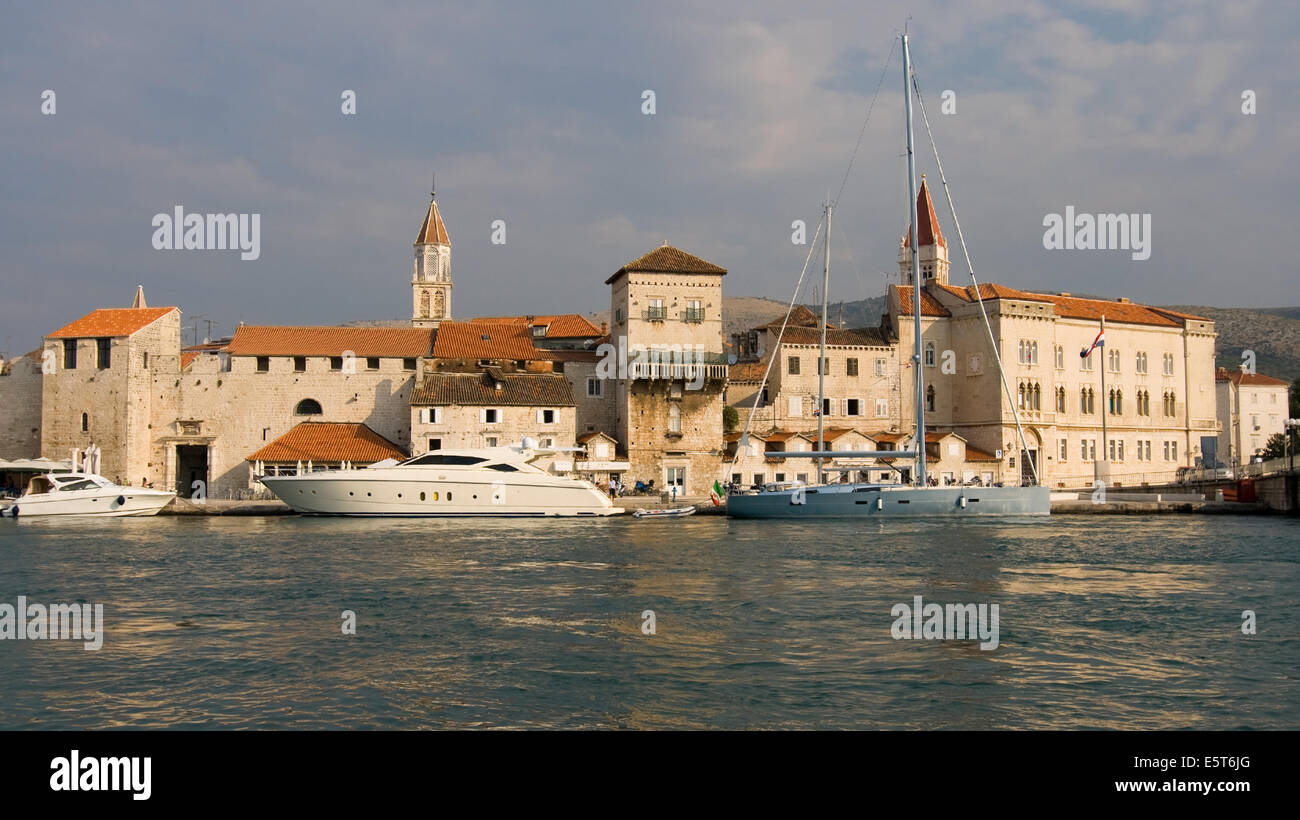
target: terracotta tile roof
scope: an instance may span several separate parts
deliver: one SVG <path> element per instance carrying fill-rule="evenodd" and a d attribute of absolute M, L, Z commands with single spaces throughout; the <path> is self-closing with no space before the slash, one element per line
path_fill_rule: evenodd
<path fill-rule="evenodd" d="M 450 240 L 445 226 L 435 201 L 431 199 L 430 205 L 414 244 L 442 244 L 450 246 Z"/>
<path fill-rule="evenodd" d="M 45 338 L 123 337 L 131 335 L 173 311 L 180 311 L 175 307 L 98 309 L 63 327 L 50 334 Z"/>
<path fill-rule="evenodd" d="M 567 407 L 575 406 L 569 382 L 563 376 L 547 374 L 504 374 L 500 376 L 501 389 L 497 390 L 486 373 L 434 373 L 426 375 L 414 391 L 410 404 L 420 406 L 512 406 Z"/>
<path fill-rule="evenodd" d="M 738 441 L 742 435 L 742 431 L 735 431 L 724 435 L 724 441 L 729 443 L 731 442 Z M 748 435 L 750 439 L 761 441 L 766 441 L 768 437 L 758 433 L 750 432 Z"/>
<path fill-rule="evenodd" d="M 602 335 L 602 329 L 580 314 L 560 314 L 554 315 L 521 316 L 491 317 L 474 318 L 467 321 L 494 324 L 519 324 L 534 327 L 543 326 L 547 328 L 544 338 L 577 338 L 598 337 Z"/>
<path fill-rule="evenodd" d="M 942 235 L 924 174 L 922 180 L 917 200 L 918 228 L 918 246 L 923 247 L 936 244 L 946 248 L 946 242 Z M 910 247 L 910 229 L 904 237 L 904 247 Z"/>
<path fill-rule="evenodd" d="M 995 462 L 1000 460 L 995 455 L 979 449 L 967 445 L 965 449 L 966 453 L 966 461 L 986 461 Z"/>
<path fill-rule="evenodd" d="M 1214 321 L 1211 318 L 1182 312 L 1163 307 L 1152 307 L 1151 309 L 1156 311 L 1179 319 L 1199 321 Z"/>
<path fill-rule="evenodd" d="M 548 361 L 598 363 L 602 357 L 596 352 L 596 344 L 591 350 L 538 350 L 539 357 L 543 357 Z"/>
<path fill-rule="evenodd" d="M 906 434 L 889 432 L 885 431 L 875 432 L 877 433 L 866 434 L 874 440 L 878 442 L 897 442 L 902 440 L 907 437 Z"/>
<path fill-rule="evenodd" d="M 351 461 L 361 463 L 371 463 L 389 458 L 406 459 L 406 453 L 394 443 L 383 437 L 362 423 L 302 422 L 288 432 L 246 457 L 246 461 L 289 462 L 303 461 L 326 462 Z"/>
<path fill-rule="evenodd" d="M 980 284 L 980 297 L 986 300 L 995 299 L 1010 299 L 1051 303 L 1057 316 L 1098 321 L 1104 315 L 1108 322 L 1176 327 L 1182 326 L 1185 319 L 1211 321 L 1205 318 L 1181 313 L 1167 309 L 1114 300 L 1094 299 L 1019 290 L 994 283 Z M 976 302 L 974 286 L 960 287 L 948 285 L 938 285 L 946 292 L 966 302 Z"/>
<path fill-rule="evenodd" d="M 887 347 L 891 345 L 878 328 L 864 328 L 862 329 L 828 329 L 826 333 L 826 346 L 860 346 Z M 821 330 L 816 327 L 787 327 L 781 338 L 783 344 L 821 345 Z"/>
<path fill-rule="evenodd" d="M 867 434 L 852 428 L 828 428 L 823 430 L 822 437 L 823 441 L 832 442 L 847 434 L 856 433 L 868 437 Z M 809 433 L 813 441 L 817 440 L 816 432 Z"/>
<path fill-rule="evenodd" d="M 244 356 L 341 356 L 346 350 L 358 357 L 420 357 L 429 355 L 433 333 L 431 328 L 359 328 L 328 326 L 322 327 L 244 326 L 239 328 L 226 348 L 231 355 Z"/>
<path fill-rule="evenodd" d="M 621 275 L 631 272 L 680 273 L 685 274 L 727 274 L 726 269 L 669 245 L 663 245 L 636 259 L 627 263 L 606 280 L 604 284 L 610 284 Z"/>
<path fill-rule="evenodd" d="M 189 366 L 200 354 L 196 352 L 182 352 L 180 359 L 180 366 L 182 370 L 186 370 Z"/>
<path fill-rule="evenodd" d="M 433 346 L 433 355 L 438 358 L 485 358 L 527 360 L 540 360 L 548 357 L 535 347 L 528 327 L 521 323 L 494 323 L 483 321 L 459 322 L 461 321 L 441 322 Z"/>
<path fill-rule="evenodd" d="M 603 437 L 613 443 L 617 444 L 617 439 L 601 431 L 595 431 L 579 436 L 576 440 L 578 444 L 585 444 L 597 438 Z"/>
<path fill-rule="evenodd" d="M 923 316 L 947 317 L 952 315 L 949 310 L 942 305 L 929 293 L 923 289 L 921 299 Z M 900 285 L 890 285 L 898 291 L 901 315 L 912 315 L 912 286 Z"/>
<path fill-rule="evenodd" d="M 817 328 L 820 324 L 820 317 L 805 305 L 797 305 L 790 311 L 788 324 L 785 316 L 779 317 L 759 327 L 778 330 L 786 323 L 787 330 L 791 327 L 810 327 Z M 832 324 L 828 323 L 827 326 L 833 328 Z"/>
<path fill-rule="evenodd" d="M 927 431 L 926 436 L 927 443 L 937 443 L 948 437 L 955 437 L 964 441 L 966 440 L 961 436 L 950 431 L 944 432 L 931 432 Z"/>
<path fill-rule="evenodd" d="M 807 434 L 802 432 L 778 429 L 774 429 L 763 437 L 766 441 L 777 442 L 785 442 L 794 437 L 802 437 L 807 438 Z"/>
<path fill-rule="evenodd" d="M 1238 386 L 1244 385 L 1253 386 L 1271 386 L 1290 387 L 1289 383 L 1272 377 L 1257 373 L 1252 374 L 1243 372 L 1239 369 L 1229 371 L 1224 368 L 1219 368 L 1216 374 L 1216 381 L 1230 382 Z"/>
<path fill-rule="evenodd" d="M 766 358 L 760 361 L 741 362 L 728 366 L 728 381 L 737 383 L 754 382 L 761 382 L 766 371 L 770 359 Z"/>

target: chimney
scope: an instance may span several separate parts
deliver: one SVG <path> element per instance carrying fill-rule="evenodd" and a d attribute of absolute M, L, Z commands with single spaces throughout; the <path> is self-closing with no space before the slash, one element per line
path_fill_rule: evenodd
<path fill-rule="evenodd" d="M 1116 299 L 1117 302 L 1125 304 L 1130 304 L 1130 299 L 1126 297 L 1120 297 Z"/>
<path fill-rule="evenodd" d="M 1068 292 L 1058 292 L 1057 295 L 1061 297 L 1070 297 L 1072 293 Z"/>
<path fill-rule="evenodd" d="M 607 321 L 602 321 L 600 330 L 602 335 L 607 335 L 609 326 Z"/>

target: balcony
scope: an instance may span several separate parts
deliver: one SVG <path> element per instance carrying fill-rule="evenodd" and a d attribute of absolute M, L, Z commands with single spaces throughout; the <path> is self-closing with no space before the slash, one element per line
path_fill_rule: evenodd
<path fill-rule="evenodd" d="M 647 321 L 665 321 L 667 314 L 667 309 L 662 306 L 653 306 L 646 309 L 643 314 L 643 318 Z"/>
<path fill-rule="evenodd" d="M 683 312 L 683 321 L 696 323 L 704 321 L 705 317 L 705 312 L 704 308 L 686 308 Z"/>

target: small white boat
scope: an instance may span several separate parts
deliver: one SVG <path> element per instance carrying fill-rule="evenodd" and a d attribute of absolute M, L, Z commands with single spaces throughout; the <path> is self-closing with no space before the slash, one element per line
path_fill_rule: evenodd
<path fill-rule="evenodd" d="M 654 517 L 679 518 L 694 514 L 697 509 L 693 506 L 682 506 L 684 507 L 649 509 L 640 509 L 634 512 L 633 516 L 637 518 Z"/>
<path fill-rule="evenodd" d="M 41 516 L 66 515 L 109 517 L 144 516 L 155 515 L 175 497 L 175 492 L 148 488 L 117 485 L 94 473 L 51 473 L 32 477 L 27 492 L 3 511 L 3 516 L 25 518 Z"/>

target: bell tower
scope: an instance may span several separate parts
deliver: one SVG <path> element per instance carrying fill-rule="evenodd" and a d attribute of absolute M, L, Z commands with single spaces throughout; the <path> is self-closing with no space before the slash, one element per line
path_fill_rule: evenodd
<path fill-rule="evenodd" d="M 413 297 L 412 325 L 416 327 L 437 327 L 440 322 L 451 318 L 451 298 L 452 282 L 450 272 L 451 243 L 436 201 L 436 186 L 431 191 L 430 205 L 414 244 L 414 262 L 412 283 Z"/>
<path fill-rule="evenodd" d="M 923 173 L 917 201 L 919 264 L 923 285 L 932 281 L 947 285 L 949 264 L 947 244 L 941 232 L 928 187 Z M 904 285 L 912 285 L 912 273 L 909 232 L 900 241 L 899 261 L 900 271 L 900 282 Z"/>

